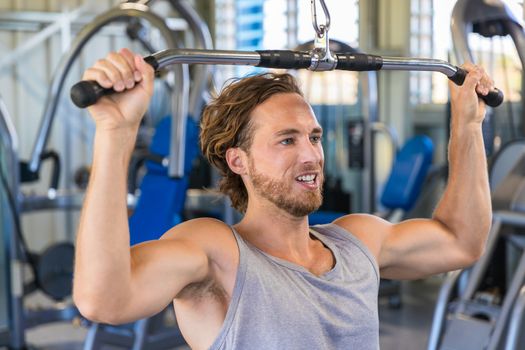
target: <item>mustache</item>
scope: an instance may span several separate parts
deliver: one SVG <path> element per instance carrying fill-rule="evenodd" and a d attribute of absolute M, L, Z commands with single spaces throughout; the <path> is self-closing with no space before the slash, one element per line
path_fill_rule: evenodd
<path fill-rule="evenodd" d="M 324 175 L 323 167 L 318 165 L 306 165 L 299 168 L 297 172 L 316 172 L 320 174 L 318 175 Z"/>

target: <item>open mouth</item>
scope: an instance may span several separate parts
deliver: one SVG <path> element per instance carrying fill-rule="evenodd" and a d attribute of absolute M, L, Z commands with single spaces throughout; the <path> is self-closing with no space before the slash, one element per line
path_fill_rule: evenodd
<path fill-rule="evenodd" d="M 317 175 L 315 174 L 306 174 L 296 177 L 296 181 L 309 185 L 313 185 L 315 184 L 317 179 Z"/>

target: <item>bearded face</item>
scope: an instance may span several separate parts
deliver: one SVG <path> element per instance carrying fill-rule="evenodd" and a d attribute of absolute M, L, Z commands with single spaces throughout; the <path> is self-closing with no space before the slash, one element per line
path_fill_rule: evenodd
<path fill-rule="evenodd" d="M 323 198 L 322 193 L 322 187 L 324 179 L 322 173 L 317 166 L 305 166 L 298 172 L 304 174 L 311 172 L 317 172 L 316 175 L 301 175 L 294 178 L 284 178 L 276 179 L 257 171 L 253 159 L 250 157 L 249 164 L 250 175 L 255 192 L 260 196 L 272 203 L 277 207 L 296 217 L 303 217 L 315 211 L 321 206 Z M 309 186 L 303 185 L 303 183 L 311 185 Z"/>

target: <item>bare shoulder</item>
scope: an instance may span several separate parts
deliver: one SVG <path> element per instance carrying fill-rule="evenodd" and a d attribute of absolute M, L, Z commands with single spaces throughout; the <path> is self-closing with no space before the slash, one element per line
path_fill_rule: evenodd
<path fill-rule="evenodd" d="M 171 240 L 184 241 L 203 249 L 206 254 L 212 263 L 217 263 L 220 267 L 227 268 L 231 264 L 235 265 L 238 261 L 238 247 L 234 236 L 231 227 L 222 221 L 212 218 L 199 218 L 186 221 L 180 224 L 175 226 L 164 234 L 160 240 Z"/>
<path fill-rule="evenodd" d="M 351 233 L 365 244 L 369 250 L 373 253 L 376 258 L 378 258 L 381 250 L 382 244 L 392 228 L 392 224 L 380 217 L 368 214 L 349 214 L 335 220 L 333 223 L 343 228 Z"/>

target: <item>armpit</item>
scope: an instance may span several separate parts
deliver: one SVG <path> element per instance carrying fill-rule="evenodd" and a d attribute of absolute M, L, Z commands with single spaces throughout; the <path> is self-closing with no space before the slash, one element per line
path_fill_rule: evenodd
<path fill-rule="evenodd" d="M 218 284 L 213 278 L 209 277 L 202 281 L 189 284 L 185 287 L 176 295 L 176 299 L 187 299 L 200 300 L 206 298 L 211 298 L 219 302 L 223 302 L 227 300 L 227 294 L 223 287 Z"/>

